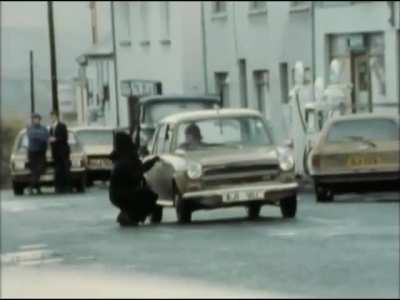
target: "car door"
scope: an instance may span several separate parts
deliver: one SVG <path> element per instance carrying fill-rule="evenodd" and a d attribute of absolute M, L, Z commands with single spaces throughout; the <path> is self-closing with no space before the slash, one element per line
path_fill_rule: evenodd
<path fill-rule="evenodd" d="M 172 199 L 170 199 L 170 194 L 172 179 L 173 169 L 171 165 L 167 160 L 163 159 L 164 156 L 169 154 L 170 141 L 172 137 L 169 128 L 169 124 L 161 124 L 157 130 L 153 145 L 153 149 L 152 154 L 157 155 L 161 158 L 147 174 L 147 179 L 153 190 L 157 193 L 159 197 L 159 201 L 165 201 L 172 202 Z"/>

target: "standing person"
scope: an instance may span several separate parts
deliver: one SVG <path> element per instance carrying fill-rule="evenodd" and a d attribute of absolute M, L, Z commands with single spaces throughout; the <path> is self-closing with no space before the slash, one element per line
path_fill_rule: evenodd
<path fill-rule="evenodd" d="M 59 119 L 58 113 L 54 111 L 51 114 L 52 125 L 50 131 L 50 135 L 51 151 L 54 163 L 55 173 L 55 189 L 56 193 L 64 193 L 70 191 L 71 188 L 70 183 L 70 148 L 68 142 L 68 130 L 66 124 L 62 123 Z"/>
<path fill-rule="evenodd" d="M 39 184 L 40 176 L 44 173 L 46 165 L 46 153 L 48 144 L 49 134 L 48 130 L 41 123 L 41 116 L 38 114 L 32 114 L 32 124 L 27 128 L 28 148 L 28 160 L 29 168 L 31 173 L 31 177 L 30 194 L 33 194 L 33 190 L 36 189 L 38 194 L 41 194 L 41 190 Z"/>
<path fill-rule="evenodd" d="M 143 221 L 154 211 L 158 195 L 149 188 L 144 177 L 144 173 L 151 169 L 160 158 L 156 157 L 144 163 L 139 159 L 137 146 L 133 142 L 130 136 L 125 133 L 120 132 L 115 134 L 115 146 L 114 151 L 110 155 L 114 165 L 111 173 L 109 194 L 111 202 L 121 210 L 117 220 L 121 226 L 136 225 Z"/>

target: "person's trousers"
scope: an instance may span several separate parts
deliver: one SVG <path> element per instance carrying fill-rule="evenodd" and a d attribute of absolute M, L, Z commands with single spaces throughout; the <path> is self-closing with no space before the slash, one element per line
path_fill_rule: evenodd
<path fill-rule="evenodd" d="M 55 189 L 57 193 L 62 192 L 67 192 L 71 189 L 70 162 L 68 157 L 56 157 L 54 160 L 54 170 Z"/>
<path fill-rule="evenodd" d="M 29 167 L 31 174 L 31 180 L 30 185 L 31 183 L 31 188 L 39 188 L 39 186 L 40 176 L 45 172 L 46 164 L 46 152 L 39 151 L 35 152 L 30 151 L 29 153 L 28 151 L 28 161 Z"/>

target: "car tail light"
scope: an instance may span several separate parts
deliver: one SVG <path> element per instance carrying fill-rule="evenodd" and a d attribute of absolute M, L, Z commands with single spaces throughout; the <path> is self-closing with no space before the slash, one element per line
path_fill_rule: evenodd
<path fill-rule="evenodd" d="M 313 156 L 312 159 L 312 167 L 314 168 L 318 168 L 316 169 L 320 168 L 321 162 L 321 160 L 319 156 Z"/>

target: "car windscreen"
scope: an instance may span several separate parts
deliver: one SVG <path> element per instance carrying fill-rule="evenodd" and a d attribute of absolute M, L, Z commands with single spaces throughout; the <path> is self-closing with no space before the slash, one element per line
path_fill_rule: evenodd
<path fill-rule="evenodd" d="M 272 144 L 271 134 L 269 132 L 266 125 L 262 119 L 257 117 L 223 117 L 204 120 L 187 122 L 180 124 L 178 128 L 177 145 L 178 148 L 183 148 L 197 150 L 197 148 L 217 147 L 236 146 L 263 146 Z M 188 137 L 188 133 L 193 132 L 194 127 L 197 127 L 196 131 L 200 133 L 200 143 L 193 142 L 192 137 Z"/>
<path fill-rule="evenodd" d="M 208 109 L 212 109 L 215 104 L 214 102 L 208 101 L 207 102 L 198 100 L 196 101 L 188 100 L 186 101 L 180 101 L 172 102 L 174 101 L 162 102 L 158 102 L 147 105 L 145 111 L 144 118 L 144 122 L 148 124 L 156 124 L 165 117 L 166 117 L 172 114 L 183 112 L 187 112 Z"/>
<path fill-rule="evenodd" d="M 90 146 L 99 145 L 113 145 L 113 134 L 112 130 L 81 130 L 76 132 L 78 140 L 79 140 L 82 145 L 92 145 Z"/>
<path fill-rule="evenodd" d="M 335 143 L 348 142 L 354 140 L 360 140 L 360 139 L 376 141 L 393 141 L 399 139 L 399 125 L 395 121 L 388 119 L 367 119 L 363 120 L 348 120 L 336 122 L 329 130 L 327 136 L 327 143 Z"/>
<path fill-rule="evenodd" d="M 20 137 L 20 141 L 19 139 L 17 150 L 26 149 L 28 148 L 28 138 L 26 133 L 25 133 Z M 69 132 L 68 135 L 68 142 L 70 146 L 74 146 L 74 147 L 78 145 L 77 139 L 73 133 Z"/>

